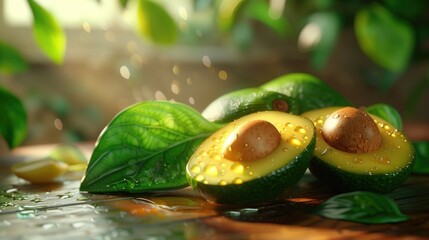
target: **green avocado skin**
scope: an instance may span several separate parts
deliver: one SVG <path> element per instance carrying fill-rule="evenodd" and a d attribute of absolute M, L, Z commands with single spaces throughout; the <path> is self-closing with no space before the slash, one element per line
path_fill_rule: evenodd
<path fill-rule="evenodd" d="M 231 205 L 246 205 L 258 203 L 275 200 L 277 198 L 281 197 L 287 188 L 297 183 L 303 176 L 310 163 L 314 152 L 316 140 L 316 136 L 314 135 L 307 148 L 298 155 L 290 162 L 281 168 L 274 171 L 267 175 L 239 184 L 232 184 L 223 186 L 217 185 L 208 185 L 191 178 L 187 175 L 190 185 L 206 198 L 210 201 L 220 204 Z"/>
<path fill-rule="evenodd" d="M 351 104 L 347 99 L 331 87 L 321 80 L 312 75 L 304 73 L 292 73 L 281 76 L 266 83 L 259 87 L 271 91 L 278 92 L 296 99 L 300 102 L 301 108 L 301 113 L 311 110 L 332 106 L 350 106 Z"/>
<path fill-rule="evenodd" d="M 231 92 L 223 95 L 216 99 L 205 108 L 202 114 L 208 121 L 219 123 L 229 123 L 241 117 L 258 111 L 275 110 L 273 104 L 274 101 L 278 100 L 286 102 L 288 106 L 288 113 L 294 114 L 298 114 L 301 112 L 299 103 L 295 99 L 280 93 L 270 91 L 256 87 L 254 88 L 247 88 Z"/>
<path fill-rule="evenodd" d="M 342 192 L 359 191 L 368 191 L 378 193 L 387 193 L 391 192 L 403 184 L 409 177 L 413 169 L 414 161 L 410 161 L 410 163 L 398 171 L 380 174 L 359 174 L 343 170 L 329 164 L 315 156 L 314 157 L 310 164 L 309 169 L 312 175 L 322 182 Z"/>

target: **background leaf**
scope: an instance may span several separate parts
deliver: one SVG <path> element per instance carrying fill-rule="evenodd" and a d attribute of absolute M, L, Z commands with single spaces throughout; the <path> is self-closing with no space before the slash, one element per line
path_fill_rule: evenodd
<path fill-rule="evenodd" d="M 402 119 L 399 113 L 395 108 L 390 105 L 383 103 L 377 103 L 379 104 L 374 104 L 364 109 L 367 111 L 367 112 L 377 116 L 383 119 L 388 122 L 394 126 L 399 130 L 402 131 L 402 127 L 403 127 L 402 123 Z"/>
<path fill-rule="evenodd" d="M 309 20 L 309 24 L 314 24 L 320 28 L 321 36 L 319 42 L 314 47 L 311 52 L 311 64 L 315 69 L 320 70 L 324 68 L 336 44 L 339 33 L 341 29 L 341 21 L 337 13 L 333 12 L 319 12 L 310 16 Z"/>
<path fill-rule="evenodd" d="M 379 224 L 400 222 L 408 220 L 409 217 L 401 213 L 399 209 L 393 200 L 386 196 L 369 192 L 358 191 L 347 193 L 337 195 L 327 200 L 317 207 L 314 212 L 316 214 L 328 218 L 349 221 L 372 224 Z"/>
<path fill-rule="evenodd" d="M 27 118 L 26 113 L 24 107 L 19 99 L 11 93 L 4 89 L 0 87 L 0 111 L 2 115 L 0 118 L 0 133 L 6 141 L 11 149 L 21 144 L 24 140 L 27 134 Z"/>
<path fill-rule="evenodd" d="M 175 42 L 177 38 L 178 34 L 178 29 L 175 22 L 165 9 L 158 4 L 152 1 L 148 0 L 139 0 L 137 10 L 138 26 L 138 30 L 142 36 L 158 44 L 171 44 Z"/>
<path fill-rule="evenodd" d="M 415 151 L 415 164 L 413 168 L 413 172 L 415 173 L 422 174 L 429 174 L 429 141 L 415 141 L 417 142 L 413 142 L 413 144 Z"/>
<path fill-rule="evenodd" d="M 246 15 L 263 23 L 267 26 L 274 30 L 279 36 L 284 37 L 289 31 L 289 27 L 287 19 L 282 15 L 278 16 L 278 18 L 274 18 L 274 17 L 270 15 L 269 2 L 261 0 L 250 0 L 246 2 L 244 11 Z"/>
<path fill-rule="evenodd" d="M 131 106 L 117 115 L 101 134 L 91 157 L 84 180 L 81 185 L 81 190 L 92 192 L 141 192 L 166 189 L 172 189 L 187 186 L 185 171 L 186 164 L 190 156 L 198 145 L 210 134 L 218 129 L 220 125 L 209 122 L 202 117 L 197 111 L 184 104 L 160 101 L 148 101 Z"/>
<path fill-rule="evenodd" d="M 217 20 L 219 27 L 222 31 L 227 31 L 231 30 L 236 20 L 238 14 L 245 0 L 221 0 L 218 11 L 219 12 Z"/>
<path fill-rule="evenodd" d="M 16 49 L 9 45 L 0 41 L 0 72 L 3 73 L 9 74 L 21 72 L 25 71 L 28 67 L 27 63 L 21 55 Z"/>
<path fill-rule="evenodd" d="M 415 38 L 413 30 L 409 24 L 393 15 L 389 10 L 378 4 L 373 4 L 368 7 L 364 8 L 357 13 L 355 20 L 355 31 L 358 42 L 361 48 L 365 54 L 382 67 L 390 71 L 397 73 L 404 71 L 407 66 L 413 51 L 415 42 Z"/>
<path fill-rule="evenodd" d="M 54 17 L 47 11 L 33 0 L 28 0 L 29 5 L 33 14 L 34 22 L 34 35 L 37 43 L 43 52 L 53 61 L 58 64 L 62 63 L 65 51 L 66 42 L 66 38 L 62 30 Z"/>

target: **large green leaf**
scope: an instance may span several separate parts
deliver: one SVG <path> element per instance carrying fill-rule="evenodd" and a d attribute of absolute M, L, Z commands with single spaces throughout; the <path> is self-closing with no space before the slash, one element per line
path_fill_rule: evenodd
<path fill-rule="evenodd" d="M 386 196 L 369 192 L 358 191 L 356 192 L 351 192 L 337 195 L 327 200 L 317 207 L 314 212 L 316 214 L 328 218 L 349 221 L 372 224 L 379 224 L 400 222 L 408 220 L 408 216 L 403 214 L 392 199 Z"/>
<path fill-rule="evenodd" d="M 158 44 L 171 44 L 175 42 L 177 38 L 178 34 L 178 29 L 176 23 L 166 10 L 161 6 L 155 2 L 148 0 L 139 0 L 137 10 L 138 26 L 138 30 L 141 35 L 147 39 L 154 42 Z"/>
<path fill-rule="evenodd" d="M 319 42 L 312 48 L 311 53 L 311 64 L 315 69 L 320 70 L 324 68 L 336 44 L 341 25 L 340 19 L 337 13 L 333 12 L 319 12 L 310 16 L 308 24 L 313 24 L 319 27 L 321 34 Z"/>
<path fill-rule="evenodd" d="M 415 42 L 415 36 L 412 27 L 406 22 L 394 16 L 389 10 L 378 4 L 373 4 L 368 7 L 361 9 L 357 14 L 355 20 L 355 31 L 358 42 L 361 48 L 365 54 L 382 67 L 390 71 L 397 73 L 403 72 L 407 66 L 413 51 Z"/>
<path fill-rule="evenodd" d="M 0 134 L 6 141 L 10 148 L 16 147 L 23 142 L 27 134 L 27 116 L 23 105 L 19 99 L 15 96 L 6 90 L 0 87 L 0 111 L 2 116 L 0 118 Z"/>
<path fill-rule="evenodd" d="M 164 101 L 147 101 L 132 106 L 124 110 L 115 117 L 101 134 L 88 166 L 85 177 L 81 185 L 80 189 L 85 191 L 94 192 L 143 192 L 184 187 L 187 183 L 185 172 L 185 167 L 189 158 L 199 144 L 221 126 L 207 121 L 196 111 L 188 106 L 183 104 Z"/>
<path fill-rule="evenodd" d="M 16 49 L 9 45 L 5 43 L 0 41 L 0 72 L 8 74 L 22 72 L 26 70 L 28 66 L 27 63 L 21 55 Z"/>
<path fill-rule="evenodd" d="M 28 0 L 29 5 L 33 14 L 34 22 L 34 35 L 37 43 L 43 52 L 53 61 L 58 64 L 62 63 L 65 51 L 66 43 L 66 38 L 60 26 L 57 22 L 55 18 L 46 10 L 38 4 L 33 0 Z"/>

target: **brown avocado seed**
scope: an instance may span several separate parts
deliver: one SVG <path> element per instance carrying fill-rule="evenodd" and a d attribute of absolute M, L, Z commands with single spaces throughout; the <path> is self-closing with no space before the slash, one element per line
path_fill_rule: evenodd
<path fill-rule="evenodd" d="M 376 124 L 369 114 L 359 109 L 351 107 L 344 107 L 330 114 L 323 125 L 322 132 L 323 137 L 328 144 L 339 150 L 351 153 L 364 153 L 371 152 L 378 149 L 381 145 L 381 134 Z"/>
<path fill-rule="evenodd" d="M 255 121 L 250 121 L 240 126 L 232 132 L 230 136 L 225 143 L 223 153 L 225 158 L 234 161 L 250 161 L 262 158 L 268 155 L 276 149 L 280 142 L 281 136 L 279 132 L 275 126 L 268 122 L 263 120 L 253 120 Z"/>

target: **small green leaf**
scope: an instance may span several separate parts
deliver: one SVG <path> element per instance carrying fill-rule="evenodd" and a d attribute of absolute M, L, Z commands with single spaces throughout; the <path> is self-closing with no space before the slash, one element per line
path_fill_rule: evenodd
<path fill-rule="evenodd" d="M 398 111 L 392 106 L 388 104 L 382 103 L 378 103 L 380 104 L 374 104 L 370 106 L 365 109 L 368 113 L 375 115 L 383 119 L 388 122 L 394 126 L 399 130 L 402 131 L 402 119 Z"/>
<path fill-rule="evenodd" d="M 21 144 L 24 140 L 27 134 L 27 116 L 23 105 L 19 99 L 11 93 L 4 89 L 0 87 L 0 111 L 2 116 L 0 118 L 0 134 L 6 141 L 10 148 L 16 147 Z"/>
<path fill-rule="evenodd" d="M 200 143 L 221 126 L 207 121 L 195 110 L 184 104 L 162 101 L 147 101 L 131 106 L 120 113 L 115 117 L 101 134 L 90 160 L 85 177 L 79 189 L 86 191 L 93 192 L 141 192 L 180 188 L 188 185 L 185 170 L 187 161 Z"/>
<path fill-rule="evenodd" d="M 314 213 L 323 217 L 334 219 L 371 224 L 380 224 L 401 222 L 409 219 L 409 217 L 401 212 L 393 200 L 386 196 L 369 192 L 358 191 L 356 192 L 351 192 L 337 195 L 325 201 L 315 209 Z"/>
<path fill-rule="evenodd" d="M 46 10 L 38 4 L 33 0 L 28 0 L 29 5 L 33 14 L 34 22 L 34 35 L 37 43 L 43 52 L 53 61 L 58 64 L 62 64 L 65 51 L 66 42 L 66 38 L 62 30 L 54 17 Z"/>
<path fill-rule="evenodd" d="M 139 0 L 137 10 L 138 25 L 138 29 L 141 35 L 146 38 L 155 43 L 168 45 L 173 43 L 176 41 L 178 34 L 178 29 L 174 20 L 164 8 L 158 4 L 152 1 L 148 0 Z"/>
<path fill-rule="evenodd" d="M 429 141 L 415 141 L 417 142 L 413 142 L 413 144 L 415 151 L 415 164 L 413 168 L 413 173 L 422 174 L 429 174 Z"/>
<path fill-rule="evenodd" d="M 270 15 L 269 3 L 267 1 L 257 0 L 252 0 L 247 2 L 244 8 L 244 11 L 246 15 L 263 23 L 267 26 L 274 30 L 279 36 L 284 37 L 289 31 L 289 27 L 287 19 L 283 15 L 275 16 Z"/>
<path fill-rule="evenodd" d="M 16 49 L 9 45 L 0 41 L 0 72 L 2 73 L 9 74 L 21 72 L 25 71 L 28 67 L 27 63 L 21 55 Z"/>
<path fill-rule="evenodd" d="M 222 31 L 227 31 L 231 30 L 236 20 L 238 12 L 239 13 L 243 3 L 246 1 L 244 0 L 221 0 L 218 11 L 219 11 L 218 17 L 217 20 L 219 27 Z"/>
<path fill-rule="evenodd" d="M 415 42 L 414 40 L 415 36 L 412 27 L 406 22 L 394 16 L 389 10 L 378 4 L 373 4 L 361 10 L 357 14 L 355 20 L 355 31 L 359 45 L 365 54 L 382 67 L 390 71 L 397 73 L 403 72 L 407 66 L 413 51 Z"/>
<path fill-rule="evenodd" d="M 337 13 L 333 12 L 319 12 L 310 16 L 309 20 L 309 24 L 314 24 L 319 27 L 321 35 L 319 42 L 314 47 L 311 52 L 311 64 L 315 69 L 320 70 L 324 68 L 336 44 L 337 39 L 340 31 L 341 23 L 340 19 Z"/>

